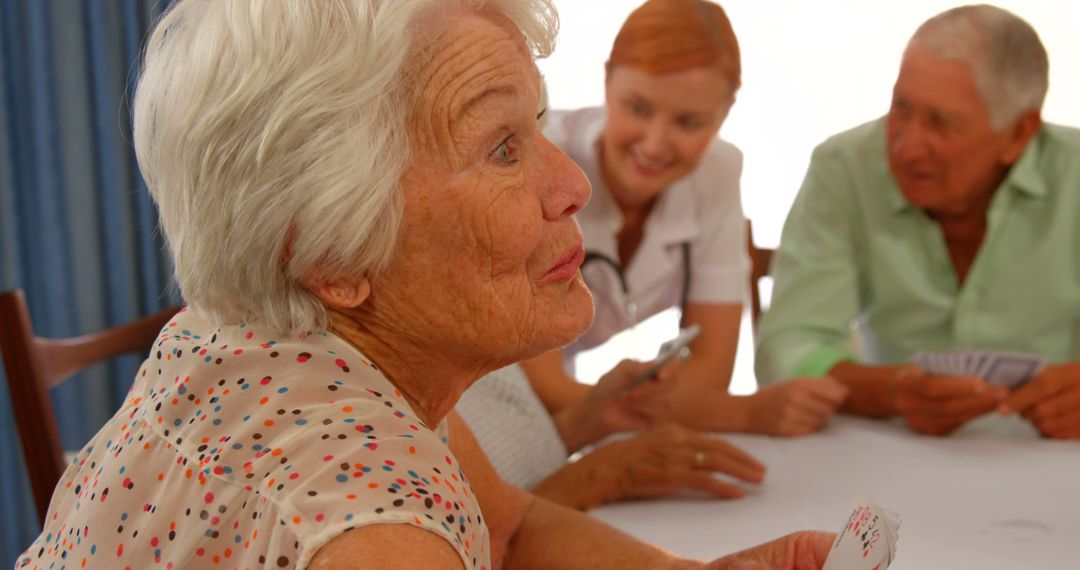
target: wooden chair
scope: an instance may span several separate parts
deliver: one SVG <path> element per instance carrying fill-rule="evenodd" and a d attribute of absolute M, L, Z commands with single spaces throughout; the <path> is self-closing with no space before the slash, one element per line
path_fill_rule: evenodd
<path fill-rule="evenodd" d="M 64 339 L 52 339 L 35 336 L 23 290 L 16 289 L 0 293 L 0 344 L 12 406 L 39 518 L 43 523 L 55 487 L 67 466 L 60 441 L 58 425 L 48 390 L 90 365 L 128 353 L 147 353 L 163 326 L 180 308 L 171 307 L 129 323 L 86 335 Z"/>
<path fill-rule="evenodd" d="M 753 332 L 755 341 L 758 335 L 759 321 L 762 313 L 760 283 L 763 278 L 769 276 L 771 261 L 775 250 L 767 248 L 759 248 L 754 243 L 751 223 L 747 219 L 746 226 L 746 240 L 751 263 L 750 287 L 751 293 L 751 311 Z"/>

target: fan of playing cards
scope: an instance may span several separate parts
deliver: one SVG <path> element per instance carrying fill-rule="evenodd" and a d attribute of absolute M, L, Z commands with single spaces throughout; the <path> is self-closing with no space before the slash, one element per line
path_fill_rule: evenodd
<path fill-rule="evenodd" d="M 915 354 L 913 361 L 920 369 L 933 374 L 976 377 L 985 379 L 990 384 L 1015 389 L 1035 376 L 1046 364 L 1046 358 L 1035 354 L 1011 352 L 968 350 L 946 352 L 920 352 Z"/>
<path fill-rule="evenodd" d="M 851 513 L 839 532 L 822 569 L 823 570 L 886 570 L 895 557 L 900 521 L 898 514 L 881 507 L 869 499 L 862 498 L 857 500 Z"/>

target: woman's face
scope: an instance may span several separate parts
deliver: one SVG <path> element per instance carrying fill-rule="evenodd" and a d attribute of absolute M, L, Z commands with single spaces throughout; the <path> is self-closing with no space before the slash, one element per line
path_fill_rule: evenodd
<path fill-rule="evenodd" d="M 692 172 L 728 114 L 734 99 L 732 87 L 719 70 L 709 67 L 701 67 L 659 75 L 650 75 L 633 67 L 617 66 L 608 71 L 606 83 L 607 122 L 602 138 L 602 166 L 605 179 L 617 202 L 625 206 L 639 206 L 647 203 L 672 184 Z"/>
<path fill-rule="evenodd" d="M 591 189 L 581 170 L 538 131 L 541 79 L 522 38 L 509 20 L 472 14 L 459 16 L 434 41 L 434 48 L 419 66 L 418 100 L 409 123 L 413 157 L 402 179 L 405 201 L 405 218 L 396 258 L 373 284 L 371 301 L 375 307 L 392 308 L 395 324 L 406 334 L 446 352 L 444 357 L 504 365 L 571 342 L 590 325 L 593 313 L 592 298 L 578 271 L 584 255 L 580 230 L 572 215 L 587 202 Z"/>

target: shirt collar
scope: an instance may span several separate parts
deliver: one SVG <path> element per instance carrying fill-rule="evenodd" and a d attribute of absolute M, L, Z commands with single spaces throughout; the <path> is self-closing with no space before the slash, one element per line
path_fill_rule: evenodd
<path fill-rule="evenodd" d="M 1041 162 L 1041 150 L 1043 134 L 1042 129 L 1029 143 L 1003 182 L 1003 186 L 1010 185 L 1033 197 L 1041 197 L 1047 195 L 1047 188 L 1044 176 L 1039 166 Z"/>

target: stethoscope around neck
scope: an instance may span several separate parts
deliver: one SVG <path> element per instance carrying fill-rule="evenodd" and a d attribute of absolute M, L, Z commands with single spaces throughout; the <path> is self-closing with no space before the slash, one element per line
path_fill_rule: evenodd
<path fill-rule="evenodd" d="M 637 322 L 637 307 L 630 296 L 630 288 L 624 269 L 618 261 L 603 253 L 592 250 L 586 250 L 584 259 L 581 267 L 583 268 L 591 262 L 597 261 L 609 266 L 617 277 L 626 301 L 623 308 L 633 327 Z M 683 277 L 679 306 L 680 312 L 680 327 L 685 321 L 685 312 L 692 269 L 689 242 L 681 242 Z"/>

